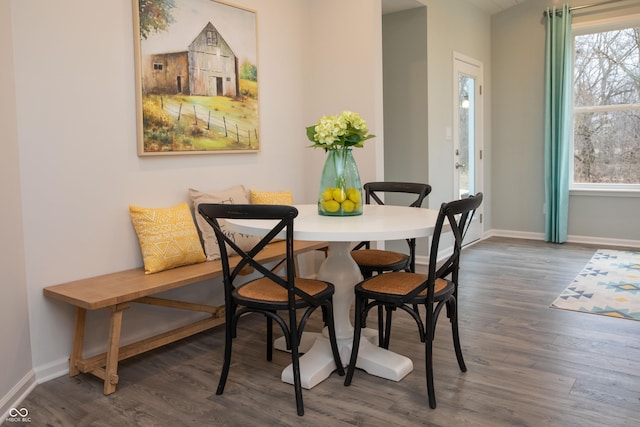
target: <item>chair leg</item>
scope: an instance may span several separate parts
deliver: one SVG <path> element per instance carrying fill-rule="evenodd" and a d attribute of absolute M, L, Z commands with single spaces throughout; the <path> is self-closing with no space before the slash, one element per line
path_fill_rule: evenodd
<path fill-rule="evenodd" d="M 413 311 L 414 311 L 416 315 L 414 318 L 415 319 L 418 326 L 419 334 L 421 342 L 425 343 L 425 339 L 426 335 L 424 325 L 423 325 L 421 320 L 420 313 L 419 304 L 413 304 Z"/>
<path fill-rule="evenodd" d="M 337 340 L 335 329 L 335 325 L 333 317 L 333 311 L 332 306 L 323 305 L 322 308 L 323 313 L 323 317 L 328 328 L 329 334 L 330 343 L 337 371 L 340 376 L 344 376 L 345 372 L 338 349 Z"/>
<path fill-rule="evenodd" d="M 299 344 L 298 337 L 297 322 L 295 310 L 290 310 L 289 314 L 290 330 L 291 354 L 292 365 L 297 414 L 300 416 L 304 415 L 304 410 L 302 392 L 300 368 L 299 355 Z"/>
<path fill-rule="evenodd" d="M 425 342 L 425 348 L 426 356 L 425 354 L 426 372 L 427 391 L 428 395 L 429 405 L 432 409 L 436 409 L 436 402 L 434 384 L 433 373 L 432 346 L 433 342 L 431 339 L 427 338 Z"/>
<path fill-rule="evenodd" d="M 384 306 L 382 305 L 378 305 L 377 309 L 378 313 L 378 346 L 382 348 L 385 348 L 385 335 L 384 312 Z"/>
<path fill-rule="evenodd" d="M 427 314 L 426 315 L 426 321 L 425 354 L 427 393 L 428 395 L 429 405 L 432 409 L 436 409 L 436 402 L 433 373 L 433 341 L 435 329 L 435 320 L 432 305 L 427 304 L 426 307 Z"/>
<path fill-rule="evenodd" d="M 420 314 L 419 306 L 420 305 L 416 304 L 411 305 L 413 306 L 413 310 L 415 311 L 419 318 Z"/>
<path fill-rule="evenodd" d="M 352 380 L 356 366 L 358 352 L 361 335 L 362 326 L 363 318 L 362 320 L 363 313 L 362 313 L 364 305 L 363 299 L 356 295 L 355 302 L 354 334 L 351 354 L 344 385 L 349 386 Z"/>
<path fill-rule="evenodd" d="M 461 347 L 459 335 L 458 324 L 458 319 L 457 302 L 454 298 L 448 302 L 447 307 L 448 314 L 449 314 L 452 327 L 452 332 L 454 347 L 456 355 L 457 360 L 461 371 L 466 373 L 467 369 L 464 360 Z"/>
<path fill-rule="evenodd" d="M 391 327 L 392 317 L 392 313 L 395 309 L 395 307 L 385 306 L 386 312 L 386 320 L 383 348 L 388 349 L 389 347 L 390 339 Z"/>
<path fill-rule="evenodd" d="M 232 350 L 232 343 L 234 335 L 233 320 L 235 310 L 228 307 L 226 311 L 225 334 L 225 341 L 224 360 L 220 378 L 217 389 L 216 394 L 219 395 L 223 394 L 223 393 L 228 375 L 230 366 Z"/>
<path fill-rule="evenodd" d="M 266 316 L 267 320 L 267 338 L 266 336 L 267 343 L 266 341 L 267 349 L 267 361 L 272 361 L 273 349 L 273 320 L 270 316 Z"/>
<path fill-rule="evenodd" d="M 384 339 L 383 334 L 383 327 L 382 308 L 379 307 L 378 310 L 378 343 L 380 347 L 382 342 L 383 344 Z M 373 271 L 365 267 L 360 266 L 360 271 L 363 276 L 363 280 L 369 278 L 373 276 Z M 363 324 L 363 328 L 366 328 L 366 318 Z M 365 306 L 368 301 L 365 301 Z"/>
<path fill-rule="evenodd" d="M 295 396 L 296 400 L 297 414 L 300 416 L 304 415 L 304 408 L 303 403 L 301 382 L 300 373 L 300 369 L 298 348 L 297 343 L 292 348 L 291 355 L 292 353 L 292 359 L 294 382 Z"/>

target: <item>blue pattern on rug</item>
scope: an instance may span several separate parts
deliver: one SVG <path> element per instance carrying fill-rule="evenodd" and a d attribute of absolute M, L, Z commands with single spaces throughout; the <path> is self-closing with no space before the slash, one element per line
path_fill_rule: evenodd
<path fill-rule="evenodd" d="M 589 262 L 573 281 L 556 299 L 550 307 L 635 320 L 640 320 L 640 253 L 636 252 L 602 249 L 598 249 Z"/>

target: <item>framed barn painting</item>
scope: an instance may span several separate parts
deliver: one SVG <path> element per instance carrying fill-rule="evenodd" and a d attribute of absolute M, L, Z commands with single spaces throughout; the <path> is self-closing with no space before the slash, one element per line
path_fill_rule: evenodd
<path fill-rule="evenodd" d="M 138 156 L 258 152 L 260 147 L 258 100 L 257 19 L 255 12 L 220 1 L 206 0 L 133 0 L 134 32 L 136 72 Z"/>

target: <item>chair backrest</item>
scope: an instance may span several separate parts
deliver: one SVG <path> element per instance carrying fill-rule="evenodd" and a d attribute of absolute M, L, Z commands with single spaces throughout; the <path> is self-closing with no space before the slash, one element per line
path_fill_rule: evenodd
<path fill-rule="evenodd" d="M 298 214 L 298 210 L 294 206 L 273 205 L 226 204 L 200 204 L 198 211 L 213 228 L 218 242 L 223 270 L 223 277 L 225 288 L 225 293 L 233 291 L 236 286 L 234 282 L 248 266 L 289 291 L 289 302 L 293 305 L 296 295 L 312 303 L 313 297 L 295 287 L 295 270 L 293 241 L 294 219 Z M 274 221 L 273 226 L 267 234 L 263 237 L 251 249 L 243 250 L 227 235 L 222 230 L 219 223 L 219 219 L 270 220 Z M 275 239 L 279 240 L 283 238 L 279 234 L 284 231 L 285 236 L 286 252 L 286 272 L 284 276 L 280 276 L 254 258 L 264 247 Z M 228 248 L 232 248 L 237 254 L 237 262 L 232 267 Z"/>
<path fill-rule="evenodd" d="M 369 182 L 363 185 L 365 192 L 365 203 L 370 205 L 373 201 L 381 206 L 385 204 L 381 197 L 385 193 L 406 194 L 416 196 L 408 206 L 411 207 L 421 207 L 424 200 L 433 188 L 429 184 L 406 182 Z M 415 256 L 415 239 L 406 239 L 410 252 L 410 258 L 413 267 Z M 364 241 L 357 244 L 353 249 L 355 250 L 363 248 L 370 249 L 370 241 Z"/>
<path fill-rule="evenodd" d="M 380 205 L 384 205 L 384 203 L 380 196 L 385 193 L 395 193 L 412 194 L 416 195 L 416 199 L 408 206 L 413 207 L 421 207 L 422 204 L 427 195 L 431 192 L 432 188 L 430 185 L 421 183 L 401 182 L 369 182 L 364 185 L 365 195 L 365 203 L 369 204 L 373 201 Z"/>
<path fill-rule="evenodd" d="M 441 278 L 453 274 L 452 282 L 458 283 L 458 274 L 460 258 L 463 240 L 477 209 L 483 201 L 483 193 L 480 192 L 467 198 L 452 201 L 441 205 L 434 232 L 430 251 L 429 270 L 428 274 L 430 279 Z M 446 232 L 450 231 L 453 235 L 453 246 L 451 255 L 444 262 L 437 267 L 438 254 L 441 238 L 443 231 Z"/>

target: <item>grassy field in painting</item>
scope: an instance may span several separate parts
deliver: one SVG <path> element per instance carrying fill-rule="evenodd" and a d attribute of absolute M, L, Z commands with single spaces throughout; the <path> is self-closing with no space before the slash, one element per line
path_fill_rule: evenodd
<path fill-rule="evenodd" d="M 143 96 L 144 152 L 191 151 L 216 151 L 257 150 L 259 146 L 259 124 L 257 90 L 257 83 L 241 80 L 241 97 L 233 98 L 219 96 L 147 95 Z"/>

